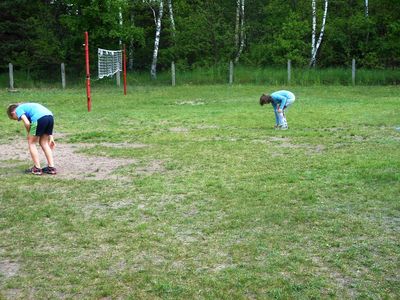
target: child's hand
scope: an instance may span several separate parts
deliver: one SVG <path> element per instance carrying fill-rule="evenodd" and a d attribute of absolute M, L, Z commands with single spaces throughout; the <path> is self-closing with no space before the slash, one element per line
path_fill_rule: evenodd
<path fill-rule="evenodd" d="M 53 136 L 50 136 L 49 139 L 48 143 L 51 149 L 53 150 L 55 147 L 56 146 Z"/>

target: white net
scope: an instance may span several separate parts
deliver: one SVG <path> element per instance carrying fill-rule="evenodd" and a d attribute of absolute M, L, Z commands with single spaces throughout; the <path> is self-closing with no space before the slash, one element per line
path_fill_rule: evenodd
<path fill-rule="evenodd" d="M 122 50 L 117 50 L 117 51 L 98 48 L 98 76 L 100 80 L 104 77 L 112 76 L 118 72 L 122 72 Z"/>

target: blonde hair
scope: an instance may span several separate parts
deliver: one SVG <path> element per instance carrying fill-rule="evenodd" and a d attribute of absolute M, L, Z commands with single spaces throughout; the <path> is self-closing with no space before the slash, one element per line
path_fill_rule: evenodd
<path fill-rule="evenodd" d="M 7 114 L 10 119 L 13 119 L 12 113 L 14 112 L 19 105 L 20 104 L 16 103 L 14 104 L 10 104 L 7 109 Z"/>

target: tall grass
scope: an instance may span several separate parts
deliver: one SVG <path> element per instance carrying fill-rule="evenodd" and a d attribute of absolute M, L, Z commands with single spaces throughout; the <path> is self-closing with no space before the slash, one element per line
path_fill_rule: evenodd
<path fill-rule="evenodd" d="M 351 68 L 328 68 L 324 69 L 292 68 L 290 83 L 288 80 L 288 73 L 286 69 L 273 67 L 267 68 L 260 68 L 244 66 L 239 66 L 234 67 L 234 84 L 293 85 L 298 86 L 321 85 L 352 85 L 352 76 Z M 205 68 L 198 68 L 191 70 L 184 70 L 176 69 L 176 84 L 179 85 L 191 84 L 195 85 L 212 84 L 229 84 L 229 69 L 228 65 L 216 65 L 216 66 Z M 400 69 L 358 69 L 356 73 L 355 85 L 396 85 L 400 83 Z M 49 76 L 49 78 L 32 79 L 22 71 L 14 71 L 14 86 L 17 88 L 61 88 L 61 79 L 56 76 Z M 171 85 L 171 74 L 170 70 L 159 71 L 155 80 L 151 79 L 149 72 L 141 71 L 134 71 L 128 72 L 128 84 L 133 86 L 150 85 L 158 86 L 163 85 Z M 67 75 L 67 87 L 76 87 L 83 86 L 85 82 L 85 76 L 71 73 Z M 97 80 L 97 76 L 93 72 L 92 77 L 92 85 L 97 86 L 115 86 L 116 82 L 115 78 Z M 0 88 L 7 88 L 9 85 L 8 73 L 0 73 Z"/>

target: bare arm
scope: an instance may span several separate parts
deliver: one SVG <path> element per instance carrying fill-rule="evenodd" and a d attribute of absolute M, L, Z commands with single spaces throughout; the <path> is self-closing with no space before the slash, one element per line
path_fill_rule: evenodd
<path fill-rule="evenodd" d="M 27 131 L 29 133 L 31 125 L 29 120 L 28 119 L 24 113 L 21 117 L 21 121 L 22 120 Z"/>

